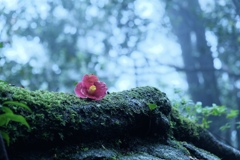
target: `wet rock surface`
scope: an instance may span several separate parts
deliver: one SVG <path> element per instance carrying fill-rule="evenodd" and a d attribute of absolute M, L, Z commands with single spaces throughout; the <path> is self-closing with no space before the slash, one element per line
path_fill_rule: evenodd
<path fill-rule="evenodd" d="M 136 139 L 134 140 L 130 140 L 128 146 L 121 146 L 115 142 L 104 144 L 104 142 L 98 142 L 90 145 L 86 144 L 82 145 L 76 145 L 60 147 L 57 147 L 48 151 L 45 150 L 32 152 L 27 153 L 26 151 L 20 152 L 15 152 L 16 155 L 9 157 L 12 159 L 21 159 L 25 160 L 38 159 L 71 159 L 75 160 L 82 159 L 89 160 L 93 159 L 124 160 L 140 160 L 144 159 L 149 160 L 193 160 L 199 160 L 203 159 L 212 160 L 221 160 L 218 157 L 206 151 L 196 147 L 186 142 L 180 142 L 173 140 L 168 140 L 168 142 L 163 142 L 161 139 L 157 144 L 153 139 L 149 139 L 145 140 Z"/>

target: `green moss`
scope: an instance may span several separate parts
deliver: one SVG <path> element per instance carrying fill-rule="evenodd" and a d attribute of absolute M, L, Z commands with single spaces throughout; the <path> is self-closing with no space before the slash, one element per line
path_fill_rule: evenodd
<path fill-rule="evenodd" d="M 122 157 L 123 159 L 144 158 L 154 159 L 157 158 L 166 158 L 170 159 L 173 157 L 185 159 L 191 155 L 186 148 L 176 140 L 190 141 L 199 136 L 201 127 L 181 116 L 177 110 L 171 107 L 170 102 L 164 93 L 152 87 L 141 87 L 117 93 L 108 94 L 105 98 L 100 101 L 95 101 L 87 99 L 81 99 L 72 94 L 43 91 L 30 91 L 27 89 L 10 86 L 0 82 L 0 105 L 3 101 L 10 100 L 15 100 L 26 104 L 33 110 L 32 114 L 26 113 L 22 110 L 15 109 L 15 111 L 24 114 L 31 127 L 31 132 L 20 125 L 10 122 L 8 130 L 13 138 L 12 142 L 16 141 L 27 146 L 31 142 L 38 145 L 43 142 L 45 148 L 48 143 L 59 145 L 52 148 L 57 149 L 48 153 L 52 159 L 54 154 L 56 159 L 80 159 L 86 157 L 90 159 L 95 158 L 118 159 Z M 148 105 L 150 103 L 156 105 L 155 109 L 151 110 Z M 24 148 L 27 156 L 30 153 L 28 148 Z M 145 142 L 141 142 L 144 137 L 148 140 Z M 43 157 L 47 154 L 42 153 Z M 141 138 L 137 138 L 140 134 Z M 107 142 L 114 141 L 111 143 Z"/>
<path fill-rule="evenodd" d="M 170 103 L 165 94 L 153 87 L 144 87 L 136 88 L 126 91 L 108 94 L 102 101 L 95 101 L 87 99 L 81 99 L 72 94 L 52 92 L 39 90 L 35 91 L 29 91 L 28 89 L 10 86 L 6 84 L 0 84 L 0 103 L 6 100 L 15 100 L 28 105 L 32 109 L 33 113 L 24 115 L 32 128 L 30 134 L 26 129 L 13 125 L 9 125 L 9 131 L 16 140 L 19 138 L 24 139 L 24 136 L 33 135 L 35 136 L 32 138 L 40 139 L 47 136 L 51 140 L 59 139 L 59 134 L 57 133 L 64 133 L 64 135 L 60 137 L 70 137 L 78 132 L 82 134 L 87 133 L 90 128 L 94 128 L 103 135 L 107 134 L 109 133 L 104 133 L 104 129 L 108 130 L 111 128 L 122 131 L 120 129 L 126 127 L 130 124 L 138 123 L 140 129 L 141 123 L 148 125 L 149 108 L 146 104 L 152 103 L 160 106 L 151 113 L 151 116 L 157 116 L 163 114 L 168 115 L 171 109 Z M 136 118 L 136 115 L 145 116 L 142 118 Z M 70 132 L 63 132 L 63 130 L 67 130 Z M 23 111 L 16 110 L 16 112 L 21 112 Z M 162 119 L 155 118 L 159 121 Z M 116 134 L 122 134 L 120 132 Z"/>
<path fill-rule="evenodd" d="M 17 101 L 28 105 L 32 109 L 33 113 L 24 115 L 30 123 L 32 133 L 42 129 L 44 125 L 46 125 L 48 120 L 52 120 L 52 129 L 54 128 L 54 124 L 57 124 L 56 127 L 60 125 L 65 126 L 69 119 L 75 122 L 81 123 L 81 120 L 76 120 L 76 113 L 73 109 L 67 110 L 74 104 L 83 105 L 87 103 L 80 99 L 75 96 L 70 94 L 50 92 L 37 90 L 38 91 L 29 91 L 28 89 L 9 86 L 8 84 L 0 83 L 0 103 L 3 103 L 4 101 L 11 100 Z M 24 137 L 28 131 L 20 126 L 17 126 L 13 123 L 9 123 L 8 130 L 11 134 L 13 141 L 20 137 Z M 54 139 L 54 134 L 49 133 L 47 131 L 42 133 L 43 137 L 47 137 L 50 139 Z M 70 118 L 64 116 L 63 112 L 70 112 L 65 116 L 69 116 Z M 14 112 L 23 112 L 23 111 L 16 109 L 15 108 Z"/>
<path fill-rule="evenodd" d="M 184 117 L 180 115 L 179 111 L 174 108 L 173 107 L 171 114 L 171 128 L 174 137 L 180 140 L 185 140 L 193 138 L 191 137 L 198 138 L 199 134 L 199 130 L 204 129 L 201 126 Z"/>
<path fill-rule="evenodd" d="M 170 119 L 171 126 L 170 130 L 172 131 L 169 136 L 176 136 L 180 138 L 187 137 L 186 132 L 194 136 L 198 136 L 198 129 L 197 125 L 187 119 L 180 116 L 176 109 L 171 109 L 170 102 L 164 93 L 153 87 L 141 87 L 121 92 L 108 94 L 102 101 L 94 101 L 86 99 L 81 99 L 72 94 L 52 92 L 39 90 L 35 91 L 29 91 L 28 89 L 9 86 L 0 82 L 0 103 L 6 100 L 15 100 L 27 104 L 32 109 L 33 113 L 31 114 L 26 114 L 26 118 L 32 128 L 31 132 L 36 133 L 36 136 L 43 137 L 47 135 L 49 139 L 54 140 L 56 135 L 60 135 L 57 132 L 62 133 L 64 129 L 70 129 L 72 132 L 80 130 L 82 132 L 86 131 L 90 128 L 97 128 L 101 130 L 109 128 L 116 128 L 123 127 L 129 123 L 135 123 L 136 119 L 136 115 L 142 114 L 148 116 L 153 117 L 155 121 L 165 121 L 158 124 L 165 126 L 164 132 L 167 132 L 168 119 Z M 9 131 L 14 130 L 11 135 L 16 139 L 29 133 L 25 129 L 9 125 Z M 160 106 L 151 111 L 148 106 L 149 103 Z M 66 133 L 59 137 L 68 137 L 73 133 Z M 145 118 L 147 122 L 141 119 L 141 123 L 146 123 L 148 126 L 148 118 Z M 102 125 L 102 128 L 98 127 Z"/>

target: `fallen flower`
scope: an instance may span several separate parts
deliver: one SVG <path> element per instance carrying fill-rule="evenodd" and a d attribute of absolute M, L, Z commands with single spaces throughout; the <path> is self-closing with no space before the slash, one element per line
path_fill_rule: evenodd
<path fill-rule="evenodd" d="M 83 98 L 88 98 L 96 100 L 100 100 L 106 95 L 107 87 L 105 83 L 99 81 L 97 76 L 92 74 L 88 75 L 87 73 L 83 78 L 82 81 L 77 84 L 75 88 L 75 93 L 78 97 Z"/>

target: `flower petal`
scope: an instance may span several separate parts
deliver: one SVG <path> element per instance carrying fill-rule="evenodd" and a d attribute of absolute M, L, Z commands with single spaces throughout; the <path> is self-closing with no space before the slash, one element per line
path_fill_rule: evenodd
<path fill-rule="evenodd" d="M 86 74 L 86 76 L 85 74 L 82 80 L 83 85 L 88 88 L 96 82 L 98 81 L 98 77 L 96 75 L 90 74 L 91 75 Z"/>
<path fill-rule="evenodd" d="M 87 98 L 86 89 L 83 85 L 82 82 L 79 82 L 76 86 L 74 92 L 75 90 L 75 94 L 79 97 L 82 98 Z"/>
<path fill-rule="evenodd" d="M 98 82 L 100 81 L 94 83 L 94 84 L 96 87 L 97 88 L 93 95 L 99 98 L 98 99 L 98 100 L 103 98 L 106 94 L 107 89 L 108 89 L 105 83 L 103 82 Z"/>

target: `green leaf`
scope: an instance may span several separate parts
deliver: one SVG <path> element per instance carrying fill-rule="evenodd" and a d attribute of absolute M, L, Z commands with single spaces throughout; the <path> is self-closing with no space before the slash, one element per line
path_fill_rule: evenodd
<path fill-rule="evenodd" d="M 205 107 L 204 110 L 206 108 L 207 109 L 206 112 L 208 114 L 205 114 L 209 116 L 210 115 L 216 116 L 219 116 L 225 113 L 226 113 L 226 107 L 224 106 L 218 106 L 215 104 L 213 104 L 212 107 Z"/>
<path fill-rule="evenodd" d="M 203 120 L 202 118 L 202 126 L 207 129 L 208 127 L 209 129 L 209 124 L 212 122 L 204 118 Z"/>
<path fill-rule="evenodd" d="M 8 120 L 7 116 L 4 115 L 6 114 L 1 114 L 0 117 L 0 126 L 3 126 L 7 124 Z"/>
<path fill-rule="evenodd" d="M 7 101 L 2 104 L 3 105 L 13 105 L 24 108 L 25 109 L 31 112 L 31 109 L 26 105 L 22 103 L 14 101 Z"/>
<path fill-rule="evenodd" d="M 202 113 L 202 111 L 203 109 L 199 107 L 197 108 L 196 109 L 196 113 Z"/>
<path fill-rule="evenodd" d="M 219 130 L 223 131 L 231 127 L 229 123 L 227 123 L 219 128 L 221 129 Z"/>
<path fill-rule="evenodd" d="M 231 110 L 230 113 L 227 114 L 226 118 L 230 119 L 234 118 L 238 116 L 239 112 L 238 110 Z"/>
<path fill-rule="evenodd" d="M 6 141 L 7 145 L 8 147 L 10 143 L 10 138 L 8 134 L 8 133 L 1 131 L 0 130 L 0 134 L 1 134 L 3 139 Z"/>
<path fill-rule="evenodd" d="M 30 127 L 28 123 L 24 117 L 20 115 L 12 115 L 11 118 L 12 121 L 18 122 L 24 125 L 29 129 L 30 129 Z"/>
<path fill-rule="evenodd" d="M 147 103 L 149 104 L 147 104 L 150 110 L 151 111 L 157 108 L 158 106 L 155 104 Z"/>
<path fill-rule="evenodd" d="M 5 120 L 6 117 L 7 121 L 7 122 L 4 123 L 8 123 L 9 119 L 10 120 L 21 123 L 22 124 L 26 126 L 30 129 L 30 127 L 26 120 L 23 116 L 9 113 L 5 113 L 5 114 L 0 115 L 0 121 L 1 119 L 1 118 Z"/>
<path fill-rule="evenodd" d="M 1 108 L 3 112 L 8 113 L 12 113 L 13 114 L 12 110 L 10 108 L 6 107 L 1 107 L 0 110 Z"/>
<path fill-rule="evenodd" d="M 0 48 L 3 48 L 4 44 L 3 42 L 0 42 Z"/>

